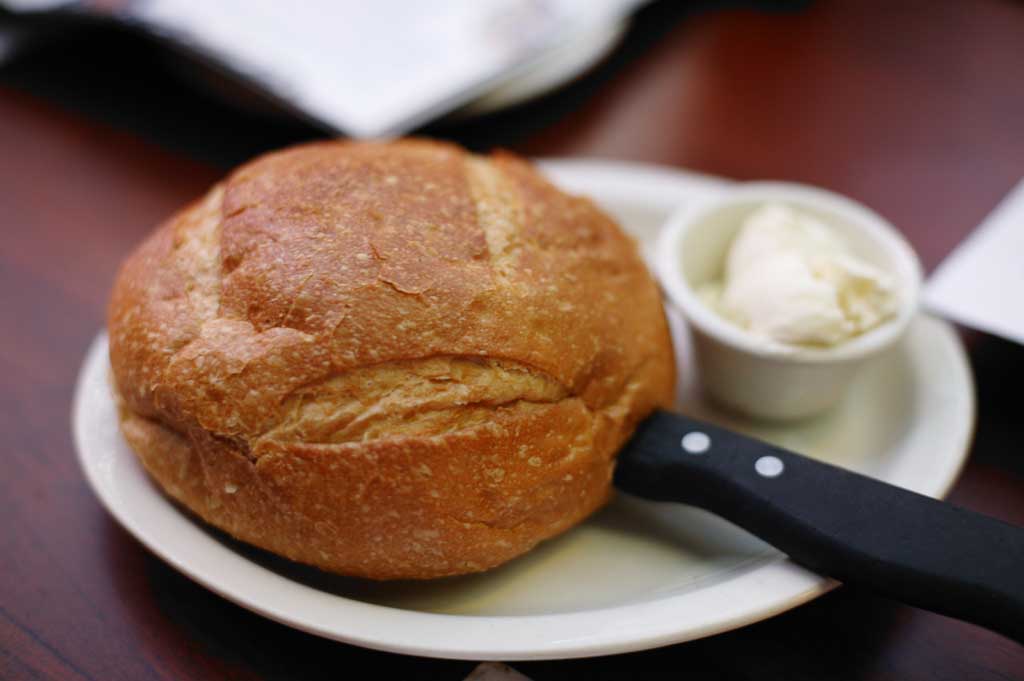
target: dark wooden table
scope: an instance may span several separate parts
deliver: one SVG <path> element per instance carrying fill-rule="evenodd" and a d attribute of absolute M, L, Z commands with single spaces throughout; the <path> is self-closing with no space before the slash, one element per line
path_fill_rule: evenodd
<path fill-rule="evenodd" d="M 3 435 L 0 519 L 0 676 L 4 679 L 90 679 L 96 681 L 163 679 L 339 679 L 368 663 L 380 678 L 462 679 L 472 664 L 400 657 L 341 645 L 276 625 L 213 595 L 154 558 L 107 516 L 86 485 L 75 461 L 68 425 L 71 390 L 85 347 L 101 325 L 108 288 L 118 261 L 156 222 L 218 178 L 227 166 L 263 149 L 321 134 L 300 124 L 235 110 L 192 88 L 169 68 L 151 45 L 108 29 L 96 28 L 30 52 L 0 72 L 0 373 L 0 431 Z M 532 155 L 611 157 L 679 166 L 736 178 L 780 178 L 814 183 L 857 197 L 889 217 L 906 233 L 931 268 L 985 215 L 1024 173 L 1024 3 L 1001 1 L 877 2 L 820 3 L 797 13 L 685 8 L 666 1 L 644 11 L 621 49 L 597 70 L 562 93 L 513 111 L 463 124 L 438 125 L 426 131 L 480 148 L 503 144 Z M 580 678 L 807 679 L 1024 679 L 1024 647 L 977 628 L 844 588 L 803 607 L 743 630 L 669 648 L 602 659 L 517 664 L 535 679 Z M 1024 457 L 1020 411 L 1024 349 L 990 337 L 971 334 L 968 341 L 979 388 L 979 424 L 970 462 L 951 497 L 960 504 L 1024 525 Z"/>

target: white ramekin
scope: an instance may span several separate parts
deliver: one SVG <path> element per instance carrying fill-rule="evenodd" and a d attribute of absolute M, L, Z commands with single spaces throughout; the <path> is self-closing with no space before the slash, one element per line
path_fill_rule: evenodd
<path fill-rule="evenodd" d="M 656 270 L 670 300 L 681 309 L 691 327 L 698 373 L 705 391 L 718 402 L 753 417 L 784 420 L 808 417 L 836 404 L 862 364 L 900 341 L 917 309 L 923 268 L 911 247 L 891 224 L 871 210 L 853 200 L 822 189 L 793 183 L 754 182 L 739 184 L 706 201 L 685 206 L 669 218 L 659 238 Z M 728 249 L 746 215 L 767 202 L 782 203 L 819 218 L 842 235 L 856 255 L 892 274 L 897 282 L 898 312 L 879 326 L 845 342 L 826 348 L 793 346 L 772 342 L 743 330 L 708 307 L 695 292 L 700 285 L 720 277 Z"/>

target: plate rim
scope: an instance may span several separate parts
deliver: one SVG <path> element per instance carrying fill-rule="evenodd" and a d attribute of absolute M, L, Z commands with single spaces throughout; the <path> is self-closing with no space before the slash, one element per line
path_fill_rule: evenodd
<path fill-rule="evenodd" d="M 203 568 L 178 556 L 167 539 L 152 535 L 112 496 L 87 452 L 86 439 L 89 382 L 95 371 L 107 371 L 105 330 L 92 340 L 76 381 L 71 411 L 72 429 L 77 458 L 92 489 L 108 513 L 138 541 L 177 571 L 230 601 L 282 624 L 333 640 L 389 652 L 439 658 L 475 660 L 521 660 L 562 659 L 629 652 L 678 643 L 727 631 L 775 616 L 825 594 L 840 583 L 808 571 L 781 556 L 733 579 L 697 590 L 629 604 L 580 611 L 535 615 L 457 615 L 414 611 L 327 594 L 291 580 L 247 559 L 193 526 L 191 530 L 214 547 L 212 555 L 229 554 L 222 572 L 235 568 L 289 584 L 292 598 L 324 600 L 342 605 L 341 626 L 327 626 L 308 617 L 298 617 L 258 594 L 255 598 L 244 588 L 217 578 L 216 560 Z M 949 323 L 923 314 L 951 351 L 956 373 L 967 389 L 960 437 L 949 446 L 957 461 L 936 483 L 931 496 L 944 497 L 958 478 L 968 458 L 977 415 L 972 373 L 962 342 Z M 726 181 L 659 166 L 618 161 L 544 159 L 540 166 L 554 175 L 576 174 L 612 184 L 623 173 L 642 175 L 661 184 L 680 186 L 681 181 L 696 182 L 709 188 L 725 185 Z M 761 592 L 753 604 L 747 598 L 741 608 L 715 600 L 710 617 L 706 608 L 696 620 L 682 606 L 714 597 L 715 592 L 740 588 L 747 582 L 758 583 Z M 184 523 L 193 523 L 154 488 L 153 493 Z M 374 619 L 375 626 L 366 626 L 366 615 Z"/>
<path fill-rule="evenodd" d="M 551 50 L 536 64 L 519 73 L 503 78 L 486 91 L 445 115 L 442 119 L 456 122 L 500 112 L 525 104 L 552 93 L 582 77 L 604 60 L 618 47 L 632 23 L 628 17 L 599 22 L 567 36 L 565 42 Z"/>

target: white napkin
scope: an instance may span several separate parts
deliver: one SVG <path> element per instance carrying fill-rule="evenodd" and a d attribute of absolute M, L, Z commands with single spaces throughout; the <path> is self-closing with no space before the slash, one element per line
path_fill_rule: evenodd
<path fill-rule="evenodd" d="M 948 256 L 930 278 L 924 292 L 924 305 L 935 312 L 967 326 L 1024 344 L 1024 180 L 1022 180 L 970 236 Z"/>
<path fill-rule="evenodd" d="M 538 62 L 575 31 L 615 21 L 627 15 L 645 0 L 432 0 L 428 3 L 405 0 L 309 0 L 299 3 L 282 3 L 277 0 L 150 0 L 128 4 L 124 13 L 153 32 L 214 61 L 314 119 L 356 137 L 392 136 L 405 132 L 489 90 L 494 83 Z"/>

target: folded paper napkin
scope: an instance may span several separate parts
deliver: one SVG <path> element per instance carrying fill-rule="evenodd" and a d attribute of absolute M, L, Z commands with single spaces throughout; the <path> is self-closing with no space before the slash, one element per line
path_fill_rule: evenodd
<path fill-rule="evenodd" d="M 930 278 L 924 290 L 924 305 L 932 311 L 964 325 L 1024 344 L 1024 235 L 1024 180 L 1022 180 L 970 236 L 948 256 Z"/>

